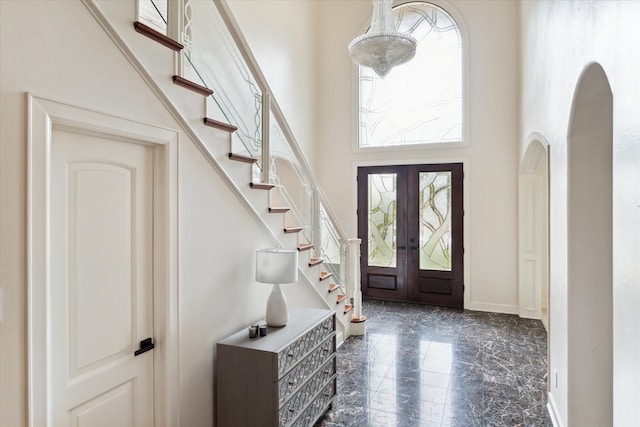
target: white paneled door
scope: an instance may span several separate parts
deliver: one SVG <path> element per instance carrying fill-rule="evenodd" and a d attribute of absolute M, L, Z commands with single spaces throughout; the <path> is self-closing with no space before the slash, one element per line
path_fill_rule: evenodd
<path fill-rule="evenodd" d="M 135 355 L 142 341 L 153 336 L 153 237 L 154 151 L 150 146 L 124 141 L 120 138 L 59 127 L 53 130 L 51 151 L 50 226 L 50 255 L 49 324 L 51 341 L 48 345 L 51 380 L 51 419 L 54 426 L 126 427 L 154 425 L 154 350 Z"/>

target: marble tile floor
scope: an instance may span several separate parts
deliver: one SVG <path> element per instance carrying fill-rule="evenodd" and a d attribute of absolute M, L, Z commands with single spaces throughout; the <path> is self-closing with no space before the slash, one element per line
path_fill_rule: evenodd
<path fill-rule="evenodd" d="M 337 397 L 333 406 L 315 427 L 353 426 L 358 427 L 390 426 L 423 427 L 500 427 L 511 426 L 537 427 L 552 426 L 546 408 L 547 356 L 546 332 L 541 321 L 522 319 L 518 316 L 442 308 L 429 306 L 366 300 L 363 311 L 367 316 L 366 335 L 350 337 L 338 351 Z"/>

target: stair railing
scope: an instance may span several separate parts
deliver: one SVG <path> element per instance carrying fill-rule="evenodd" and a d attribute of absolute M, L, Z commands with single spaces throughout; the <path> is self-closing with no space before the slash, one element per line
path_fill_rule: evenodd
<path fill-rule="evenodd" d="M 272 95 L 267 82 L 225 0 L 213 0 L 230 34 L 246 62 L 248 68 L 267 95 L 267 102 L 263 102 L 263 109 L 271 112 L 269 120 L 264 122 L 263 135 L 268 135 L 268 144 L 262 144 L 262 166 L 272 172 L 268 175 L 263 174 L 263 179 L 276 185 L 287 202 L 292 204 L 292 214 L 303 228 L 304 237 L 314 246 L 315 257 L 323 259 L 325 268 L 335 276 L 344 293 L 351 297 L 360 283 L 350 283 L 347 279 L 350 275 L 347 269 L 349 242 L 316 178 L 279 105 Z M 280 164 L 287 165 L 287 173 L 278 173 Z M 293 202 L 298 194 L 297 200 L 304 200 L 305 204 Z M 351 251 L 360 249 L 351 244 Z M 286 147 L 281 150 L 273 147 Z M 302 198 L 301 192 L 307 197 Z"/>
<path fill-rule="evenodd" d="M 230 124 L 239 128 L 232 134 L 229 152 L 257 159 L 252 172 L 252 180 L 275 185 L 274 191 L 270 192 L 271 206 L 289 206 L 288 219 L 292 226 L 302 227 L 301 238 L 313 246 L 314 257 L 322 259 L 324 267 L 333 275 L 344 294 L 351 297 L 360 287 L 359 274 L 354 269 L 359 267 L 359 245 L 349 241 L 341 227 L 306 158 L 284 116 L 228 5 L 226 0 L 199 1 L 183 0 L 140 0 L 157 28 L 184 45 L 182 52 L 176 54 L 176 74 L 215 91 L 207 99 L 205 106 L 206 116 L 214 120 Z"/>

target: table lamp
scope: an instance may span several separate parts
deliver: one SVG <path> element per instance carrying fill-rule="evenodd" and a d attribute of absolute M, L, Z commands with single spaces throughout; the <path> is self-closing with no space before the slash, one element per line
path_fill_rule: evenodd
<path fill-rule="evenodd" d="M 266 315 L 265 319 L 268 325 L 274 327 L 281 327 L 286 325 L 288 321 L 288 316 L 287 301 L 285 296 L 280 287 L 281 284 L 292 283 L 298 281 L 298 251 L 294 249 L 270 248 L 265 249 L 260 249 L 256 251 L 256 281 L 263 283 L 273 284 L 272 291 L 267 302 Z"/>

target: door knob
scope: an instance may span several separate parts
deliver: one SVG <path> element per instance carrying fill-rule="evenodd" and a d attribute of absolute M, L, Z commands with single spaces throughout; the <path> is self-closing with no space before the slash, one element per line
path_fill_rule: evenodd
<path fill-rule="evenodd" d="M 134 352 L 134 356 L 138 356 L 141 354 L 153 349 L 155 345 L 154 344 L 152 338 L 148 338 L 141 341 L 140 342 L 140 348 Z"/>

